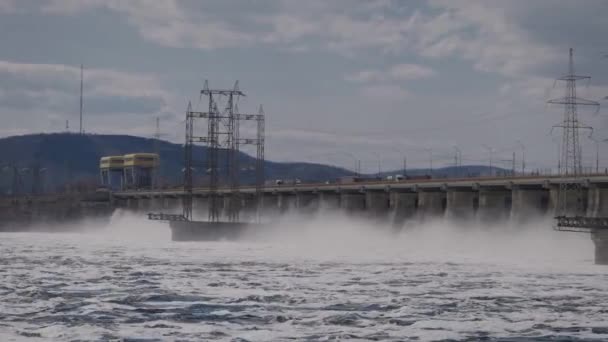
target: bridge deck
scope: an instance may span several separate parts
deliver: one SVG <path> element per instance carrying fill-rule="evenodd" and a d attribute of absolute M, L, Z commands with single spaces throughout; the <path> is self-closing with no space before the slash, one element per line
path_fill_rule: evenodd
<path fill-rule="evenodd" d="M 456 179 L 432 179 L 393 181 L 386 180 L 345 183 L 335 183 L 329 184 L 321 183 L 293 184 L 264 186 L 264 192 L 269 193 L 310 192 L 328 192 L 382 190 L 394 190 L 411 191 L 456 188 L 495 187 L 530 186 L 546 187 L 554 184 L 578 182 L 589 184 L 608 184 L 608 175 L 602 174 L 600 175 L 589 175 L 582 177 L 539 176 L 462 178 Z M 183 195 L 183 189 L 179 188 L 151 190 L 133 190 L 112 192 L 115 197 L 175 196 Z M 254 186 L 242 186 L 238 190 L 245 194 L 249 193 L 253 194 L 256 190 Z M 208 188 L 198 187 L 192 191 L 197 195 L 203 195 L 208 192 Z M 217 191 L 221 194 L 231 192 L 229 188 L 221 188 Z"/>

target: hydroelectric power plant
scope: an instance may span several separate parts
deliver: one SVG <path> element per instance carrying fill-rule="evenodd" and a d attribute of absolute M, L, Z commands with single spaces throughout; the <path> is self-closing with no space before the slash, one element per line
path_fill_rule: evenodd
<path fill-rule="evenodd" d="M 529 175 L 512 173 L 501 177 L 435 178 L 430 177 L 412 178 L 401 175 L 384 179 L 351 177 L 320 183 L 284 182 L 266 182 L 264 169 L 265 115 L 261 105 L 257 114 L 239 112 L 238 100 L 246 94 L 239 89 L 238 80 L 232 89 L 211 89 L 206 81 L 199 95 L 208 101 L 204 110 L 195 111 L 190 103 L 186 112 L 183 176 L 183 185 L 176 187 L 158 187 L 158 169 L 162 162 L 158 153 L 134 153 L 101 157 L 99 165 L 101 189 L 95 192 L 62 195 L 14 196 L 0 201 L 0 212 L 3 218 L 2 230 L 28 230 L 39 222 L 71 222 L 94 217 L 108 217 L 117 209 L 132 211 L 151 220 L 168 222 L 174 241 L 218 240 L 237 239 L 248 232 L 263 230 L 275 219 L 286 213 L 295 212 L 306 214 L 335 211 L 404 229 L 410 225 L 432 220 L 443 219 L 462 224 L 477 222 L 490 226 L 509 222 L 520 224 L 541 218 L 554 218 L 554 229 L 589 233 L 595 248 L 595 264 L 608 264 L 608 174 L 582 172 L 579 130 L 589 129 L 580 123 L 577 114 L 577 105 L 598 106 L 595 102 L 576 97 L 576 81 L 587 77 L 574 75 L 573 49 L 570 49 L 568 74 L 559 79 L 567 83 L 566 96 L 548 102 L 565 106 L 563 122 L 555 127 L 563 130 L 559 173 L 555 175 Z M 255 158 L 244 164 L 239 157 L 240 149 L 253 146 Z M 202 161 L 193 154 L 198 143 L 206 148 Z M 194 186 L 194 171 L 203 175 L 203 185 Z M 244 169 L 252 174 L 247 183 L 240 180 Z M 253 129 L 242 130 L 247 123 L 253 124 Z"/>

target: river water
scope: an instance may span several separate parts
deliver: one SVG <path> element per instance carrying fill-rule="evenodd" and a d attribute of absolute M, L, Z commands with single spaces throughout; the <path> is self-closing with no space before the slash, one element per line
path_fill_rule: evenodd
<path fill-rule="evenodd" d="M 593 265 L 593 245 L 588 235 L 552 232 L 550 222 L 539 222 L 526 227 L 454 227 L 438 221 L 398 231 L 379 225 L 341 217 L 304 218 L 290 217 L 278 223 L 273 233 L 251 236 L 246 241 L 181 243 L 171 242 L 168 227 L 118 212 L 106 228 L 89 228 L 87 232 L 54 234 L 48 233 L 6 233 L 0 235 L 0 341 L 87 341 L 91 340 L 156 341 L 242 341 L 415 340 L 420 341 L 459 340 L 608 340 L 608 267 Z"/>

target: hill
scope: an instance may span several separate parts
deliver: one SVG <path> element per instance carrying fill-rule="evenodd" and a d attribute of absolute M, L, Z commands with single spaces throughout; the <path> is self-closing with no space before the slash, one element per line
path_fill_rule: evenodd
<path fill-rule="evenodd" d="M 37 134 L 7 137 L 0 139 L 0 193 L 7 193 L 13 186 L 15 170 L 19 173 L 21 191 L 28 191 L 32 186 L 32 170 L 38 166 L 43 170 L 44 188 L 48 191 L 58 190 L 67 182 L 93 184 L 97 183 L 99 172 L 99 158 L 108 155 L 121 155 L 140 152 L 153 152 L 155 148 L 155 140 L 141 137 L 122 135 L 83 135 L 67 133 L 56 133 L 52 134 Z M 353 173 L 342 168 L 312 163 L 281 163 L 266 161 L 265 170 L 267 179 L 299 179 L 306 183 L 336 178 Z M 181 180 L 181 171 L 183 167 L 183 145 L 160 140 L 159 146 L 161 165 L 160 175 L 166 184 L 179 184 Z M 244 170 L 241 175 L 242 183 L 252 183 L 254 178 L 253 171 L 247 171 L 247 165 L 254 165 L 254 158 L 244 153 L 239 153 L 240 162 Z M 195 146 L 194 154 L 194 165 L 202 165 L 206 155 L 206 147 Z M 223 158 L 220 154 L 220 166 Z M 195 182 L 197 173 L 195 170 Z"/>
<path fill-rule="evenodd" d="M 108 155 L 120 155 L 139 152 L 154 152 L 155 139 L 123 135 L 83 135 L 67 133 L 56 133 L 52 134 L 35 134 L 0 138 L 0 193 L 8 193 L 16 187 L 22 192 L 30 192 L 34 180 L 32 170 L 39 167 L 41 171 L 45 191 L 60 191 L 66 183 L 85 185 L 93 188 L 98 182 L 99 171 L 98 167 L 100 157 Z M 299 179 L 303 182 L 322 182 L 353 174 L 353 172 L 342 168 L 320 164 L 299 162 L 295 163 L 285 163 L 266 161 L 265 166 L 266 179 Z M 161 162 L 160 174 L 165 184 L 180 184 L 183 164 L 183 145 L 160 140 L 159 147 Z M 485 166 L 463 166 L 458 168 L 451 167 L 436 169 L 432 172 L 434 177 L 459 177 L 489 174 L 489 168 Z M 253 183 L 254 175 L 252 171 L 248 171 L 246 166 L 254 164 L 254 158 L 242 152 L 239 157 L 244 170 L 241 174 L 241 183 Z M 206 153 L 206 147 L 194 146 L 195 165 L 203 165 Z M 430 174 L 429 169 L 408 170 L 408 175 Z M 401 171 L 381 173 L 381 177 L 404 173 Z M 199 184 L 202 171 L 195 171 L 195 183 L 197 172 Z M 15 177 L 16 172 L 20 177 Z"/>

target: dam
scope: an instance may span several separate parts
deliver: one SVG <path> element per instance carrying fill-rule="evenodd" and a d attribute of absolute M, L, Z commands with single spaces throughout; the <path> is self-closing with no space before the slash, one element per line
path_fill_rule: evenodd
<path fill-rule="evenodd" d="M 572 178 L 556 176 L 500 177 L 379 181 L 327 184 L 297 184 L 268 186 L 264 188 L 260 211 L 270 216 L 293 212 L 304 214 L 316 213 L 321 210 L 346 212 L 351 215 L 401 227 L 407 224 L 436 219 L 445 219 L 458 223 L 478 222 L 488 226 L 496 225 L 510 221 L 517 224 L 555 215 L 559 186 L 564 183 L 580 182 L 585 199 L 576 215 L 583 217 L 608 217 L 608 175 L 590 175 L 585 177 Z M 181 189 L 166 189 L 162 190 L 135 190 L 108 192 L 108 199 L 113 207 L 144 214 L 156 211 L 179 213 L 185 192 Z M 242 218 L 250 218 L 256 215 L 256 187 L 241 186 L 238 190 L 240 202 L 238 206 Z M 591 234 L 596 249 L 595 258 L 597 264 L 608 264 L 608 239 L 602 230 Z M 193 188 L 192 193 L 194 211 L 204 211 L 207 207 L 209 190 L 205 188 Z M 227 215 L 228 197 L 221 197 L 235 190 L 219 188 L 218 192 L 221 215 Z"/>

